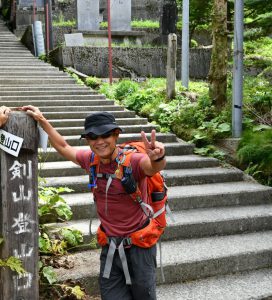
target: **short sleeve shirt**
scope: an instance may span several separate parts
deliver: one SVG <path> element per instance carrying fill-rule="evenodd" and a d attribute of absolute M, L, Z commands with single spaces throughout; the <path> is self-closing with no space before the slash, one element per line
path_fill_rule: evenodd
<path fill-rule="evenodd" d="M 120 179 L 114 178 L 110 186 L 106 195 L 107 178 L 97 178 L 97 188 L 94 189 L 94 198 L 96 202 L 98 216 L 105 231 L 107 236 L 124 237 L 129 236 L 131 233 L 136 231 L 144 225 L 147 219 L 147 218 L 139 204 L 133 200 L 123 187 Z M 147 185 L 146 176 L 140 166 L 140 161 L 147 155 L 140 153 L 133 153 L 131 156 L 131 165 L 134 177 L 142 194 L 142 199 L 144 202 L 148 202 L 147 191 Z M 90 170 L 90 163 L 91 149 L 87 150 L 78 150 L 76 157 L 78 162 L 83 169 L 89 174 Z M 99 173 L 107 173 L 114 174 L 117 168 L 117 162 L 115 161 L 108 164 L 99 163 Z"/>

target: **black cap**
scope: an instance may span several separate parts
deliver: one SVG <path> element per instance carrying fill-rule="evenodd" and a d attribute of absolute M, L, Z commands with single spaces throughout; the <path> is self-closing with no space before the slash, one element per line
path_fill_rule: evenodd
<path fill-rule="evenodd" d="M 121 132 L 122 130 L 117 124 L 113 115 L 107 112 L 96 112 L 98 113 L 93 113 L 86 117 L 84 125 L 85 131 L 82 135 L 81 133 L 81 138 L 85 138 L 87 134 L 92 133 L 96 135 L 101 135 L 114 129 L 119 129 Z"/>

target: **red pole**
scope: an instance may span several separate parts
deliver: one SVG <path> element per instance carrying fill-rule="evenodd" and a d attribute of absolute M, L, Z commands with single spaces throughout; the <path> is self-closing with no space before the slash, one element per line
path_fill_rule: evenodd
<path fill-rule="evenodd" d="M 109 0 L 107 0 L 108 12 L 108 52 L 109 70 L 109 79 L 111 85 L 112 83 L 112 53 L 111 36 L 111 14 L 110 9 L 111 1 Z"/>
<path fill-rule="evenodd" d="M 46 44 L 47 56 L 49 53 L 49 16 L 48 1 L 46 4 L 46 13 L 45 11 L 46 15 Z"/>
<path fill-rule="evenodd" d="M 33 0 L 33 24 L 36 20 L 36 0 Z"/>

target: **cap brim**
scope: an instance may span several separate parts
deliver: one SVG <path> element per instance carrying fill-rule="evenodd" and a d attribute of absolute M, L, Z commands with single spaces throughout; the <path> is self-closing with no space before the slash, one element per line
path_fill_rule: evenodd
<path fill-rule="evenodd" d="M 118 126 L 113 124 L 106 124 L 104 125 L 98 126 L 87 128 L 85 131 L 85 133 L 81 134 L 81 138 L 85 138 L 89 133 L 92 133 L 96 135 L 102 135 L 110 131 L 115 129 L 119 129 L 122 133 L 122 129 Z"/>

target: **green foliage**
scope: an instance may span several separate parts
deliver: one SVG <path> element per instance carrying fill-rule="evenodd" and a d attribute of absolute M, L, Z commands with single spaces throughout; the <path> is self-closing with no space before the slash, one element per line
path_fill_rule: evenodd
<path fill-rule="evenodd" d="M 67 228 L 63 228 L 58 230 L 53 231 L 49 231 L 47 227 L 42 227 L 41 229 L 41 233 L 39 239 L 39 248 L 41 253 L 55 255 L 62 255 L 66 254 L 69 249 L 74 248 L 80 245 L 83 241 L 83 236 L 81 232 L 79 230 Z"/>
<path fill-rule="evenodd" d="M 131 22 L 131 26 L 134 28 L 144 28 L 155 29 L 159 29 L 160 25 L 158 21 L 146 20 L 134 20 Z"/>
<path fill-rule="evenodd" d="M 138 91 L 138 85 L 137 83 L 130 80 L 122 80 L 117 84 L 115 92 L 115 99 L 119 100 L 123 100 L 130 95 Z"/>
<path fill-rule="evenodd" d="M 85 80 L 85 84 L 93 89 L 97 89 L 101 86 L 102 82 L 100 78 L 99 80 L 99 78 L 90 76 L 91 77 L 89 77 Z"/>
<path fill-rule="evenodd" d="M 9 8 L 3 8 L 2 11 L 2 15 L 4 19 L 7 19 L 9 14 L 9 10 L 10 12 Z"/>
<path fill-rule="evenodd" d="M 247 41 L 244 43 L 245 53 L 245 65 L 248 66 L 253 66 L 265 68 L 271 66 L 272 66 L 272 39 L 268 37 L 262 37 L 255 40 Z"/>
<path fill-rule="evenodd" d="M 134 28 L 143 28 L 154 29 L 158 29 L 160 26 L 159 22 L 150 20 L 132 20 L 131 23 L 131 27 Z M 108 28 L 108 22 L 100 22 L 100 28 L 104 29 Z"/>
<path fill-rule="evenodd" d="M 50 284 L 52 284 L 56 282 L 57 282 L 57 276 L 52 266 L 46 266 L 42 267 L 42 268 L 40 273 L 45 280 Z"/>
<path fill-rule="evenodd" d="M 216 158 L 220 160 L 224 160 L 225 156 L 225 153 L 222 151 L 218 150 L 215 146 L 211 145 L 206 146 L 201 148 L 196 148 L 194 149 L 194 153 L 204 156 L 208 156 Z"/>
<path fill-rule="evenodd" d="M 38 191 L 39 201 L 38 208 L 38 212 L 40 219 L 40 224 L 47 222 L 52 222 L 60 220 L 61 221 L 65 221 L 70 220 L 72 216 L 72 212 L 70 207 L 60 195 L 60 194 L 64 192 L 68 193 L 74 191 L 66 187 L 59 187 L 59 188 L 39 186 Z"/>
<path fill-rule="evenodd" d="M 78 75 L 72 71 L 66 68 L 63 70 L 68 73 L 71 77 L 75 79 L 76 83 L 76 84 L 80 85 L 84 85 L 84 82 L 80 79 Z"/>
<path fill-rule="evenodd" d="M 6 259 L 0 259 L 0 269 L 1 267 L 6 268 L 8 268 L 20 275 L 24 274 L 26 272 L 22 265 L 22 261 L 15 257 L 11 256 Z M 2 238 L 0 238 L 0 246 L 4 241 L 4 239 Z"/>
<path fill-rule="evenodd" d="M 116 99 L 114 98 L 115 96 L 115 92 L 116 86 L 115 84 L 111 85 L 107 83 L 102 83 L 98 91 L 99 93 L 104 94 L 107 98 L 112 99 Z"/>
<path fill-rule="evenodd" d="M 74 20 L 65 20 L 63 13 L 62 14 L 61 10 L 58 16 L 57 20 L 53 20 L 53 26 L 60 27 L 65 27 L 63 26 L 71 27 L 75 27 L 76 23 L 77 22 L 73 19 Z"/>
<path fill-rule="evenodd" d="M 62 284 L 55 283 L 58 281 L 57 275 L 53 267 L 51 266 L 44 265 L 44 263 L 40 261 L 39 264 L 39 272 L 41 281 L 40 288 L 40 299 L 43 300 L 52 299 L 56 299 L 54 295 L 58 295 L 58 299 L 86 299 L 86 293 L 82 290 L 80 286 L 68 281 Z"/>
<path fill-rule="evenodd" d="M 16 272 L 16 273 L 21 275 L 25 273 L 25 271 L 22 265 L 22 261 L 19 259 L 12 256 L 5 260 L 0 259 L 0 267 L 7 267 L 11 269 L 11 270 Z"/>
<path fill-rule="evenodd" d="M 213 1 L 211 0 L 201 1 L 203 0 L 190 0 L 190 28 L 191 34 L 196 28 L 201 29 L 209 29 L 210 27 L 212 13 L 211 15 Z M 182 0 L 177 0 L 178 10 L 179 10 L 179 14 L 182 15 Z M 182 25 L 180 20 L 177 25 L 178 30 L 180 30 Z"/>
<path fill-rule="evenodd" d="M 242 167 L 246 168 L 249 174 L 253 176 L 262 182 L 267 184 L 272 185 L 272 128 L 261 131 L 246 131 L 243 135 L 238 147 L 237 155 L 240 163 Z M 262 129 L 261 127 L 257 129 Z"/>
<path fill-rule="evenodd" d="M 262 77 L 248 77 L 250 76 L 244 78 L 244 101 L 245 107 L 244 111 L 245 117 L 250 119 L 255 120 L 255 123 L 261 123 L 268 124 L 272 125 L 272 119 L 271 115 L 272 105 L 272 95 L 271 86 L 268 80 Z M 247 128 L 251 128 L 254 124 L 254 122 L 246 123 Z"/>

